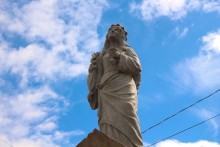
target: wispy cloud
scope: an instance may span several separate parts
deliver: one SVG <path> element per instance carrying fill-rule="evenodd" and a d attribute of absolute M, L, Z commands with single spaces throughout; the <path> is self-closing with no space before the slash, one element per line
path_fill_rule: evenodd
<path fill-rule="evenodd" d="M 177 140 L 167 140 L 165 141 L 164 141 L 156 145 L 155 147 L 220 147 L 220 144 L 213 142 L 206 141 L 202 140 L 197 142 L 190 142 L 184 143 Z"/>
<path fill-rule="evenodd" d="M 53 136 L 54 132 L 50 133 L 50 135 L 43 135 L 45 131 L 48 131 L 48 124 L 45 124 L 45 122 L 50 122 L 56 126 L 56 119 L 52 119 L 60 112 L 60 107 L 65 107 L 62 101 L 62 97 L 53 92 L 50 88 L 46 87 L 42 87 L 44 88 L 29 90 L 22 93 L 11 95 L 1 94 L 0 104 L 0 112 L 1 110 L 0 119 L 0 128 L 1 132 L 0 135 L 4 138 L 10 139 L 10 142 L 16 146 L 18 142 L 23 142 L 24 140 L 28 141 L 28 140 L 33 142 L 36 141 L 33 137 L 38 136 L 39 142 L 41 138 L 43 141 L 45 137 Z M 53 140 L 50 141 L 53 142 Z"/>
<path fill-rule="evenodd" d="M 220 54 L 220 29 L 216 32 L 212 32 L 203 37 L 202 40 L 204 44 L 203 49 L 204 50 L 210 52 L 208 51 L 213 52 L 217 54 Z"/>
<path fill-rule="evenodd" d="M 188 32 L 189 29 L 186 27 L 182 30 L 182 33 L 181 31 L 179 35 L 181 38 L 186 36 Z"/>
<path fill-rule="evenodd" d="M 207 34 L 206 36 L 202 37 L 203 45 L 200 50 L 199 54 L 191 58 L 189 58 L 179 63 L 174 67 L 174 71 L 177 78 L 177 81 L 176 81 L 178 85 L 182 85 L 182 87 L 187 87 L 195 92 L 199 92 L 204 91 L 216 89 L 220 86 L 220 76 L 219 78 L 220 72 L 220 58 L 219 49 L 220 51 L 219 31 L 216 32 Z"/>
<path fill-rule="evenodd" d="M 94 1 L 67 0 L 65 1 L 52 0 L 48 1 L 42 0 L 21 2 L 17 1 L 12 1 L 2 0 L 0 7 L 0 86 L 0 138 L 17 147 L 25 147 L 23 146 L 33 147 L 52 146 L 54 147 L 59 146 L 70 145 L 69 138 L 75 136 L 84 134 L 83 130 L 75 130 L 67 132 L 60 130 L 57 122 L 61 111 L 68 106 L 68 100 L 50 87 L 51 83 L 58 80 L 74 78 L 83 74 L 87 74 L 87 70 L 89 59 L 91 53 L 100 49 L 100 40 L 97 32 L 97 28 L 101 19 L 102 13 L 108 2 L 102 0 Z"/>
<path fill-rule="evenodd" d="M 142 2 L 141 3 L 133 2 L 130 3 L 130 12 L 141 18 L 146 21 L 149 21 L 155 18 L 162 17 L 162 16 L 172 18 L 170 19 L 174 20 L 180 19 L 187 15 L 188 12 L 196 10 L 201 10 L 206 12 L 210 12 L 215 11 L 220 12 L 220 5 L 218 2 L 214 2 L 206 0 L 179 0 L 175 1 L 169 0 L 142 0 Z"/>
<path fill-rule="evenodd" d="M 167 16 L 173 18 L 171 19 L 176 19 L 180 18 L 185 15 L 186 15 L 187 12 L 185 10 L 185 1 L 183 0 L 176 1 L 168 0 L 147 0 L 143 0 L 141 4 L 138 4 L 134 2 L 130 4 L 130 9 L 131 13 L 136 13 L 142 18 L 145 20 L 149 20 L 162 16 Z"/>
<path fill-rule="evenodd" d="M 178 27 L 176 27 L 171 33 L 171 34 L 175 34 L 178 38 L 182 38 L 186 36 L 189 30 L 188 27 L 185 27 L 182 29 Z"/>
<path fill-rule="evenodd" d="M 216 115 L 215 113 L 209 110 L 204 108 L 205 109 L 198 109 L 196 110 L 196 114 L 203 120 L 209 119 L 210 118 Z M 217 119 L 211 119 L 208 123 L 211 127 L 214 133 L 213 134 L 214 138 L 215 137 L 219 134 L 219 123 L 215 120 Z"/>
<path fill-rule="evenodd" d="M 217 1 L 213 1 L 205 0 L 203 3 L 203 10 L 207 12 L 211 12 L 216 11 L 219 13 L 220 13 L 220 3 Z"/>
<path fill-rule="evenodd" d="M 1 49 L 2 60 L 0 60 L 1 65 L 5 65 L 1 69 L 10 71 L 21 76 L 23 81 L 23 85 L 25 85 L 30 77 L 39 80 L 58 77 L 75 77 L 81 74 L 87 73 L 87 68 L 88 62 L 88 58 L 92 52 L 99 49 L 99 43 L 100 41 L 98 37 L 97 30 L 98 23 L 100 22 L 103 6 L 105 6 L 105 2 L 95 2 L 97 3 L 81 1 L 67 1 L 63 2 L 54 0 L 52 1 L 32 1 L 20 7 L 12 5 L 5 1 L 4 1 L 6 9 L 1 9 L 2 18 L 0 21 L 1 26 L 6 26 L 1 28 L 2 35 L 1 40 L 7 47 Z M 14 42 L 10 42 L 10 37 L 2 37 L 6 34 L 13 37 L 16 34 L 25 41 L 25 46 L 13 47 Z M 95 11 L 99 13 L 92 13 Z"/>

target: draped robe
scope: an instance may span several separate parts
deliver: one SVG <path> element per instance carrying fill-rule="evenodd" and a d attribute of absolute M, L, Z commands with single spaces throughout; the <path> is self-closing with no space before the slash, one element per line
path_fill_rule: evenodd
<path fill-rule="evenodd" d="M 132 48 L 126 45 L 121 51 L 119 60 L 118 64 L 114 65 L 109 62 L 110 58 L 108 52 L 103 55 L 99 54 L 97 57 L 96 65 L 97 67 L 95 71 L 89 73 L 88 82 L 90 93 L 88 97 L 92 110 L 98 108 L 99 126 L 101 131 L 117 141 L 128 147 L 139 147 L 143 146 L 142 141 L 139 122 L 137 114 L 137 97 L 138 89 L 140 81 L 140 76 L 141 68 L 139 60 L 136 54 Z"/>

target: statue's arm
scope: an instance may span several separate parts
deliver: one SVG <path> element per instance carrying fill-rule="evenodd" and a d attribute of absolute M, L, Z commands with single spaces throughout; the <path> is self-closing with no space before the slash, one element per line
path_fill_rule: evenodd
<path fill-rule="evenodd" d="M 94 53 L 91 59 L 91 63 L 89 67 L 89 71 L 87 80 L 87 84 L 89 89 L 88 98 L 88 102 L 90 103 L 91 109 L 95 110 L 98 106 L 98 91 L 97 87 L 98 73 L 98 68 L 99 70 L 98 65 L 99 61 L 98 58 L 100 54 L 99 51 L 98 53 Z"/>
<path fill-rule="evenodd" d="M 139 59 L 136 54 L 134 50 L 132 48 L 128 47 L 125 51 L 120 54 L 120 56 L 118 66 L 119 72 L 127 73 L 133 75 L 138 73 L 141 72 L 141 65 Z"/>

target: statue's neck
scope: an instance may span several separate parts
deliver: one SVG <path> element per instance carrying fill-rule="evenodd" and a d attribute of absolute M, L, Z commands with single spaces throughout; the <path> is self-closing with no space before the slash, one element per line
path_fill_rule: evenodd
<path fill-rule="evenodd" d="M 118 48 L 123 46 L 123 41 L 110 41 L 110 47 L 113 48 Z"/>

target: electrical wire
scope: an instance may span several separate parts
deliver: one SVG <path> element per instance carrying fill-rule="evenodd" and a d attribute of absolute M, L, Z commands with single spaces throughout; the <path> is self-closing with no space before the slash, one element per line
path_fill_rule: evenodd
<path fill-rule="evenodd" d="M 168 120 L 174 117 L 180 113 L 190 108 L 191 107 L 192 107 L 198 103 L 212 96 L 216 93 L 220 91 L 220 89 L 219 89 L 214 92 L 205 97 L 198 100 L 192 104 L 180 110 L 166 118 L 159 122 L 154 125 L 150 126 L 149 128 L 142 132 L 142 134 L 152 129 Z"/>
<path fill-rule="evenodd" d="M 220 114 L 218 114 L 214 116 L 201 122 L 194 125 L 185 129 L 178 132 L 165 138 L 158 141 L 154 143 L 147 146 L 148 147 L 150 147 L 163 141 L 175 136 L 184 132 L 191 129 L 204 123 L 219 116 L 220 116 Z"/>
<path fill-rule="evenodd" d="M 10 146 L 10 147 L 14 147 L 13 146 L 4 140 L 0 138 L 0 141 Z"/>

